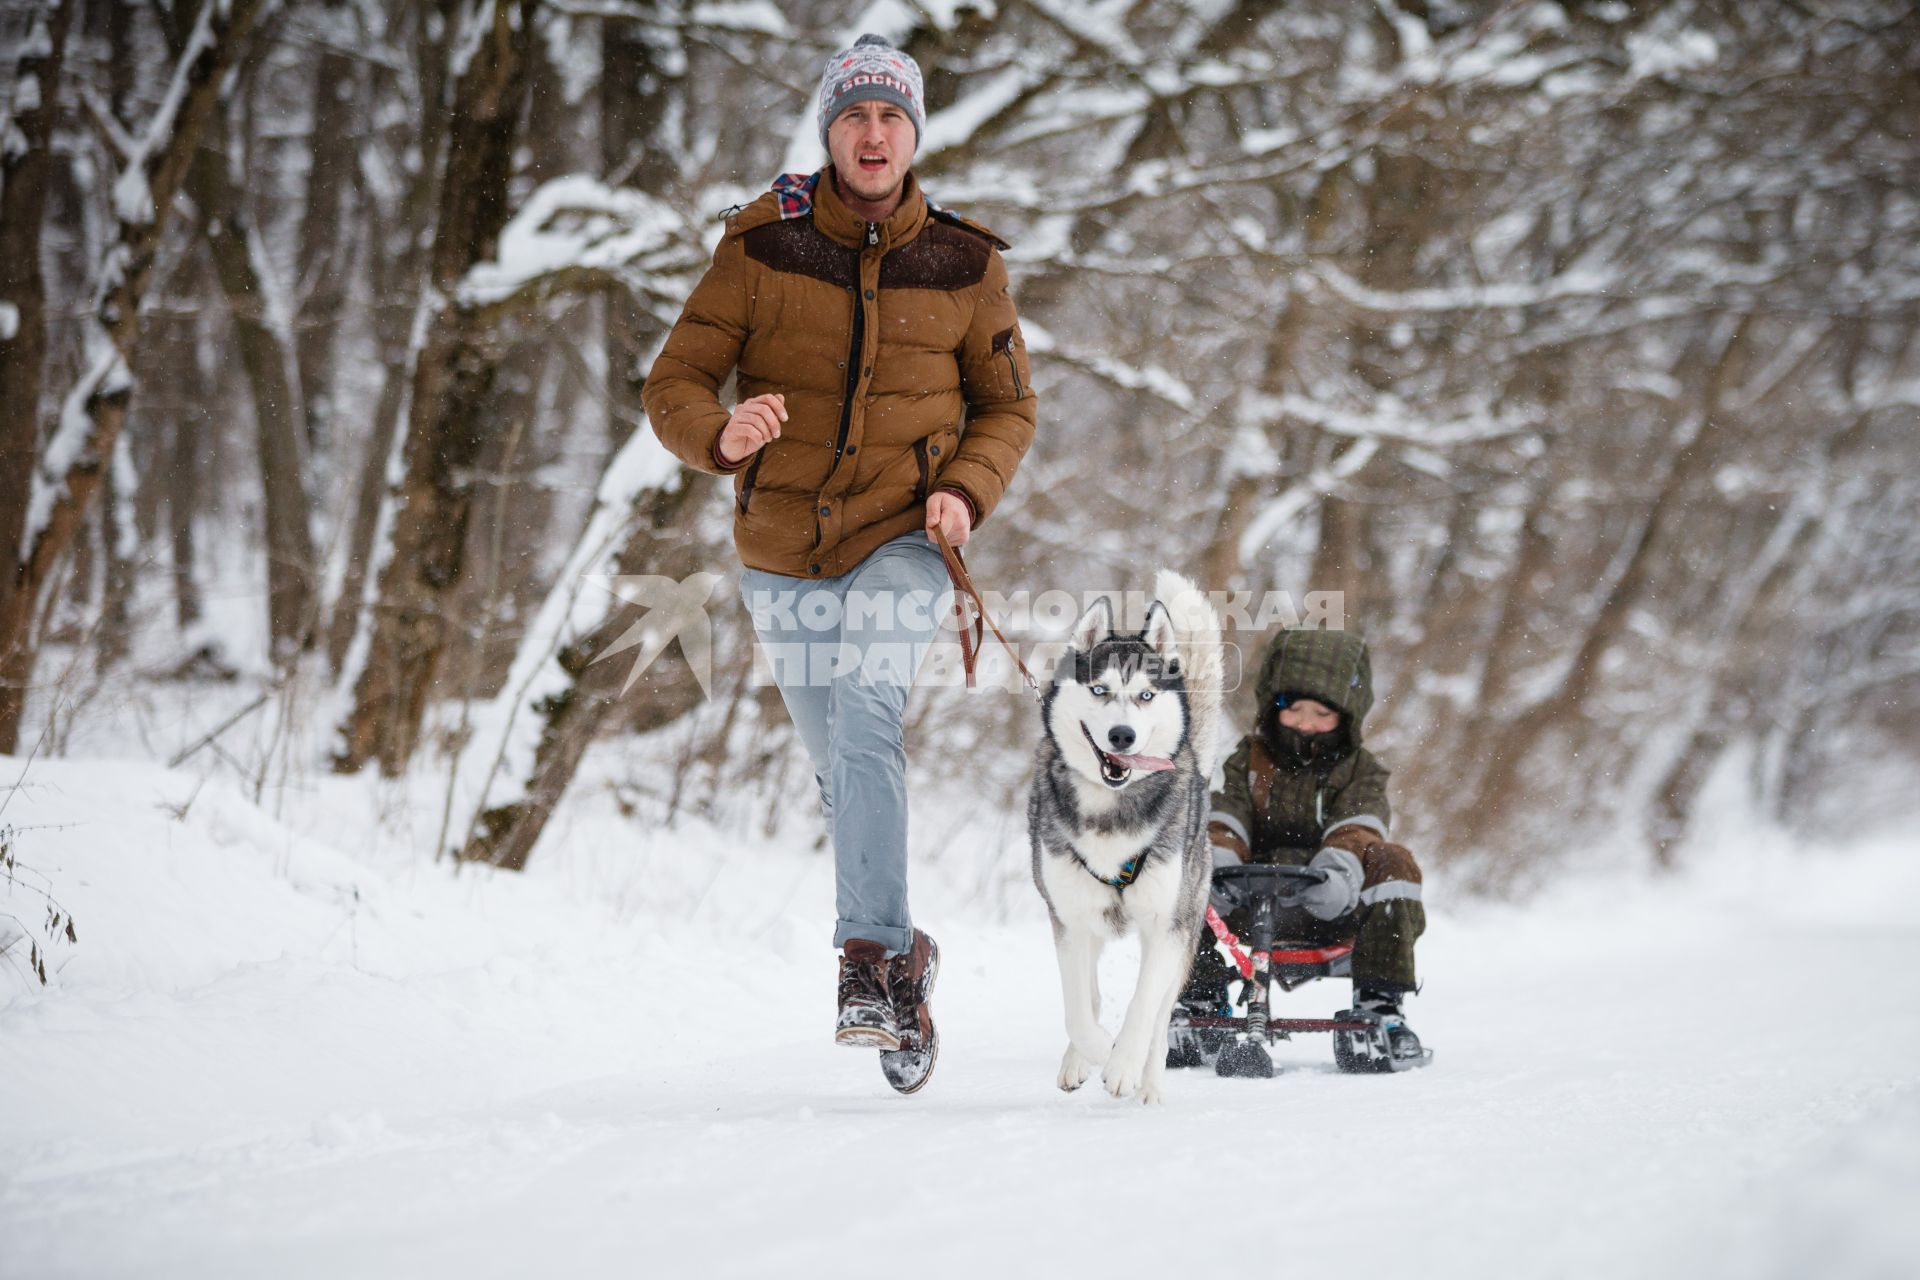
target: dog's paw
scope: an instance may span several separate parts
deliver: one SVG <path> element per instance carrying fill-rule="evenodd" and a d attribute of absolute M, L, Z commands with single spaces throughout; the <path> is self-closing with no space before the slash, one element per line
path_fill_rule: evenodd
<path fill-rule="evenodd" d="M 1070 1043 L 1064 1054 L 1057 1079 L 1058 1088 L 1071 1093 L 1081 1087 L 1091 1075 L 1095 1066 Z"/>
<path fill-rule="evenodd" d="M 1140 1089 L 1146 1074 L 1140 1061 L 1136 1058 L 1119 1058 L 1109 1061 L 1103 1074 L 1103 1082 L 1108 1092 L 1116 1098 L 1125 1098 L 1133 1095 Z"/>
<path fill-rule="evenodd" d="M 1136 1096 L 1141 1103 L 1151 1106 L 1157 1106 L 1163 1103 L 1162 1088 L 1166 1076 L 1165 1061 L 1165 1051 L 1162 1047 L 1158 1052 L 1158 1057 L 1149 1057 L 1146 1061 L 1146 1070 Z"/>

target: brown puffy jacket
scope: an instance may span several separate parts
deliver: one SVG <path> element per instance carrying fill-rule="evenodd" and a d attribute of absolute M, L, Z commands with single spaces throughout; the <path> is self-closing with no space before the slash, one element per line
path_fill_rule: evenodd
<path fill-rule="evenodd" d="M 994 510 L 1033 437 L 1036 403 L 998 238 L 974 224 L 930 207 L 910 174 L 900 207 L 884 223 L 868 224 L 837 198 L 829 167 L 812 186 L 788 179 L 730 218 L 712 265 L 694 291 L 647 379 L 642 402 L 659 437 L 687 466 L 735 477 L 735 543 L 746 566 L 802 578 L 844 574 L 888 539 L 923 527 L 925 500 L 934 489 L 954 489 L 969 502 L 976 526 Z M 730 415 L 717 393 L 737 366 L 739 398 L 781 392 L 789 415 L 778 438 L 733 467 L 722 463 L 715 446 Z"/>

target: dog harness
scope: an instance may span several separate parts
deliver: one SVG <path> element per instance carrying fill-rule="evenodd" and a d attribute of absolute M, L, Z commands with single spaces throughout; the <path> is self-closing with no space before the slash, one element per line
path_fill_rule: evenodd
<path fill-rule="evenodd" d="M 1089 875 L 1117 891 L 1122 891 L 1135 882 L 1149 855 L 1150 850 L 1144 850 L 1122 865 L 1117 876 L 1110 878 L 1101 875 L 1082 859 L 1077 851 L 1069 848 L 1069 852 L 1074 859 Z"/>

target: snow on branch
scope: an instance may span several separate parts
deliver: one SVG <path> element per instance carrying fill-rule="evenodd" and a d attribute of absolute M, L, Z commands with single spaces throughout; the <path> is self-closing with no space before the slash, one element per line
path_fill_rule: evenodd
<path fill-rule="evenodd" d="M 459 25 L 448 55 L 449 75 L 456 80 L 465 77 L 474 59 L 503 18 L 510 20 L 511 10 L 502 10 L 501 0 L 474 0 L 458 18 Z"/>
<path fill-rule="evenodd" d="M 1112 5 L 1096 6 L 1086 4 L 1083 0 L 1026 0 L 1027 6 L 1064 30 L 1073 38 L 1097 50 L 1119 68 L 1136 67 L 1147 61 L 1145 56 L 1126 30 L 1124 8 Z"/>
<path fill-rule="evenodd" d="M 83 468 L 99 468 L 103 461 L 97 454 L 95 423 L 95 406 L 108 400 L 124 400 L 131 394 L 132 378 L 119 348 L 104 344 L 87 371 L 65 397 L 55 428 L 36 458 L 27 515 L 18 552 L 20 564 L 32 563 L 37 543 L 48 526 L 57 502 L 71 494 L 70 477 Z"/>
<path fill-rule="evenodd" d="M 1081 353 L 1062 347 L 1051 334 L 1026 317 L 1022 317 L 1021 324 L 1030 352 L 1048 356 L 1050 360 L 1072 366 L 1127 390 L 1147 392 L 1183 412 L 1193 413 L 1200 401 L 1186 383 L 1159 366 L 1132 364 L 1106 356 Z"/>
<path fill-rule="evenodd" d="M 495 258 L 472 267 L 459 286 L 456 302 L 465 307 L 489 307 L 511 302 L 531 290 L 551 291 L 583 278 L 596 283 L 614 280 L 645 291 L 651 278 L 692 269 L 701 259 L 697 238 L 680 215 L 663 203 L 635 189 L 610 186 L 588 175 L 575 174 L 553 179 L 536 190 L 501 232 Z"/>
<path fill-rule="evenodd" d="M 1244 185 L 1264 185 L 1294 173 L 1329 169 L 1348 162 L 1371 143 L 1371 135 L 1362 129 L 1300 138 L 1298 153 L 1281 155 L 1266 151 L 1259 155 L 1198 164 L 1184 157 L 1156 158 L 1135 163 L 1121 176 L 1110 171 L 1056 184 L 1041 183 L 1031 172 L 1012 170 L 958 185 L 970 199 L 983 205 L 1052 214 L 1088 214 L 1182 196 L 1198 191 Z"/>
<path fill-rule="evenodd" d="M 192 87 L 207 74 L 199 63 L 217 48 L 220 38 L 214 27 L 215 11 L 228 8 L 216 0 L 206 0 L 178 58 L 166 93 L 128 156 L 127 161 L 113 188 L 114 211 L 122 224 L 131 227 L 147 226 L 155 222 L 154 169 L 176 156 L 180 149 L 171 147 L 181 109 Z M 191 154 L 177 159 L 178 172 L 161 184 L 168 193 L 177 190 Z"/>
<path fill-rule="evenodd" d="M 1363 410 L 1320 402 L 1295 393 L 1276 395 L 1251 394 L 1243 401 L 1242 416 L 1252 419 L 1292 418 L 1318 427 L 1332 434 L 1366 440 L 1387 439 L 1435 447 L 1455 446 L 1526 434 L 1540 429 L 1543 423 L 1534 416 L 1501 417 L 1485 412 L 1452 419 L 1434 419 L 1411 412 L 1398 396 L 1383 392 L 1373 397 L 1371 409 Z"/>
<path fill-rule="evenodd" d="M 1385 291 L 1367 286 L 1324 259 L 1310 259 L 1305 266 L 1308 278 L 1323 285 L 1340 300 L 1369 311 L 1387 314 L 1414 312 L 1449 312 L 1496 308 L 1521 308 L 1568 299 L 1609 298 L 1618 288 L 1613 278 L 1596 271 L 1572 270 L 1539 282 L 1496 283 L 1465 286 Z"/>
<path fill-rule="evenodd" d="M 789 39 L 795 34 L 786 17 L 771 0 L 717 0 L 693 5 L 683 13 L 629 0 L 546 0 L 546 7 L 558 14 L 568 17 L 634 22 L 649 28 L 671 30 L 702 29 Z"/>
<path fill-rule="evenodd" d="M 1038 70 L 1022 65 L 1013 65 L 989 78 L 981 88 L 929 118 L 915 158 L 920 162 L 943 150 L 965 145 L 983 127 L 1025 97 L 1046 79 Z"/>
<path fill-rule="evenodd" d="M 688 25 L 782 38 L 791 38 L 794 33 L 784 14 L 769 0 L 732 0 L 732 2 L 695 4 L 688 12 Z"/>
<path fill-rule="evenodd" d="M 78 88 L 81 102 L 91 123 L 118 163 L 123 164 L 140 149 L 141 144 L 116 117 L 104 95 L 94 86 L 82 83 Z"/>
<path fill-rule="evenodd" d="M 1375 456 L 1381 443 L 1375 439 L 1360 439 L 1333 458 L 1291 485 L 1253 516 L 1240 538 L 1237 551 L 1242 564 L 1256 564 L 1267 544 L 1290 522 L 1345 480 L 1357 475 Z"/>
<path fill-rule="evenodd" d="M 956 29 L 964 15 L 975 13 L 990 19 L 998 15 L 996 0 L 912 0 L 913 8 L 938 31 L 945 33 Z"/>

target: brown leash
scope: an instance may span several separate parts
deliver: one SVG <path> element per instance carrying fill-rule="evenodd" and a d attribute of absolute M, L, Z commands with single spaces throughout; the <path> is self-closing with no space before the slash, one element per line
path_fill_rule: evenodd
<path fill-rule="evenodd" d="M 1021 674 L 1028 689 L 1036 694 L 1040 692 L 1038 682 L 994 622 L 959 553 L 937 525 L 931 529 L 932 536 L 940 551 L 954 588 L 953 602 L 958 628 L 966 686 L 971 688 L 976 686 L 975 668 L 986 630 L 990 629 L 993 635 L 1007 651 Z M 972 618 L 968 617 L 968 607 L 972 609 Z"/>

